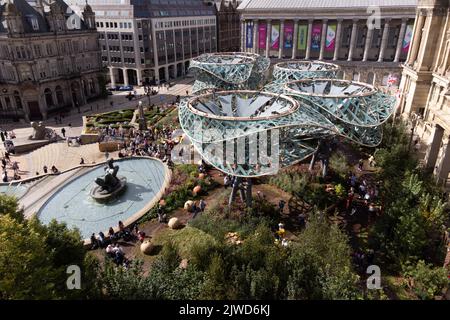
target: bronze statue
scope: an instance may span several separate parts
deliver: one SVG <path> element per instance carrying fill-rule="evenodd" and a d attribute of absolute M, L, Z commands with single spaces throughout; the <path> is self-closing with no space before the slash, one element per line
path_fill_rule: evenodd
<path fill-rule="evenodd" d="M 41 120 L 39 123 L 35 122 L 32 122 L 30 123 L 32 128 L 33 128 L 33 134 L 30 136 L 29 137 L 30 140 L 43 140 L 47 138 L 47 130 Z"/>
<path fill-rule="evenodd" d="M 113 166 L 114 159 L 110 159 L 106 162 L 108 166 L 105 168 L 106 174 L 102 177 L 98 177 L 95 181 L 96 185 L 91 191 L 91 196 L 98 201 L 106 201 L 111 199 L 117 196 L 122 191 L 123 191 L 126 185 L 126 177 L 116 177 L 120 166 Z"/>

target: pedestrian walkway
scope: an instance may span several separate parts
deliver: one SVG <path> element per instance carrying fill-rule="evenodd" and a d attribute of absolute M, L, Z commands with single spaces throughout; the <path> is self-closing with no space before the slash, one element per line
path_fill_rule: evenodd
<path fill-rule="evenodd" d="M 83 158 L 86 164 L 91 164 L 105 161 L 105 157 L 103 153 L 99 151 L 98 143 L 76 146 L 68 146 L 66 142 L 56 142 L 58 143 L 53 143 L 40 148 L 26 155 L 30 174 L 32 176 L 39 172 L 39 174 L 44 174 L 43 167 L 47 166 L 49 174 L 52 166 L 54 165 L 60 172 L 80 165 L 81 158 Z M 117 157 L 117 152 L 111 152 L 109 157 Z"/>

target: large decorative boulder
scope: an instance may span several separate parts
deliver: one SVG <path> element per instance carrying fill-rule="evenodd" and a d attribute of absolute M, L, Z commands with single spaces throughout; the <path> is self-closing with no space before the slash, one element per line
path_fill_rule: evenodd
<path fill-rule="evenodd" d="M 170 219 L 168 223 L 169 228 L 174 229 L 178 229 L 181 225 L 181 223 L 178 218 L 174 217 Z"/>
<path fill-rule="evenodd" d="M 189 201 L 186 201 L 184 205 L 184 209 L 189 212 L 190 212 L 192 207 L 194 203 L 195 202 L 191 200 L 187 200 Z"/>
<path fill-rule="evenodd" d="M 140 248 L 141 252 L 148 255 L 153 251 L 154 247 L 154 245 L 149 240 L 145 240 L 141 245 Z"/>
<path fill-rule="evenodd" d="M 198 195 L 196 194 L 200 193 L 201 189 L 201 187 L 202 186 L 198 185 L 194 187 L 193 190 L 194 195 Z"/>

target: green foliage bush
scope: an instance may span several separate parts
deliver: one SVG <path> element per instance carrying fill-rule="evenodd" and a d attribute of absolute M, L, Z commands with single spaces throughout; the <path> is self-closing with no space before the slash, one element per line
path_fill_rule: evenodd
<path fill-rule="evenodd" d="M 423 260 L 419 260 L 414 266 L 410 264 L 405 267 L 404 276 L 409 279 L 410 286 L 414 292 L 420 299 L 424 300 L 428 300 L 432 299 L 437 295 L 441 295 L 444 289 L 448 287 L 449 283 L 448 276 L 448 270 L 442 267 L 433 268 L 432 264 L 426 264 Z"/>

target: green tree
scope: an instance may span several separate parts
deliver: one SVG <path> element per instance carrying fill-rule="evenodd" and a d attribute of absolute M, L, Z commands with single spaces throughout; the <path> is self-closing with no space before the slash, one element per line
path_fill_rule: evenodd
<path fill-rule="evenodd" d="M 2 248 L 0 255 L 0 294 L 6 299 L 80 299 L 97 297 L 100 293 L 100 288 L 98 284 L 97 271 L 98 266 L 96 260 L 85 251 L 80 234 L 77 230 L 70 230 L 63 224 L 59 224 L 54 221 L 47 226 L 41 224 L 37 218 L 26 220 L 18 209 L 17 200 L 0 195 L 0 244 Z M 66 270 L 71 265 L 75 265 L 81 268 L 81 290 L 69 290 L 66 284 L 68 276 Z"/>

